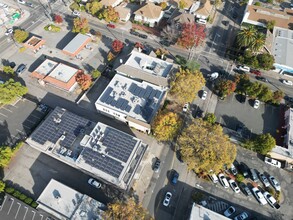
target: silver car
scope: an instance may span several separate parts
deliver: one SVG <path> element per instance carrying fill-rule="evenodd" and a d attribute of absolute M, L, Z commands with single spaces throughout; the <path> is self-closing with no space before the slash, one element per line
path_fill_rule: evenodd
<path fill-rule="evenodd" d="M 269 181 L 270 179 L 271 184 L 275 189 L 276 191 L 280 191 L 281 189 L 281 187 L 278 181 L 276 180 L 274 176 L 269 176 Z"/>
<path fill-rule="evenodd" d="M 270 185 L 269 181 L 268 180 L 265 175 L 260 173 L 259 176 L 259 177 L 261 181 L 264 185 L 265 187 L 269 187 Z"/>
<path fill-rule="evenodd" d="M 169 206 L 171 198 L 172 198 L 172 193 L 171 192 L 167 192 L 164 199 L 163 204 L 163 205 L 167 207 L 168 206 Z"/>

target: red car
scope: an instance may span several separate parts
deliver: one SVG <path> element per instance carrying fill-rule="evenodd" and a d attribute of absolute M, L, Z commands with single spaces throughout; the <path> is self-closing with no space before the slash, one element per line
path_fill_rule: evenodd
<path fill-rule="evenodd" d="M 115 25 L 113 24 L 107 24 L 107 27 L 111 28 L 115 28 Z"/>
<path fill-rule="evenodd" d="M 252 69 L 251 68 L 250 73 L 252 73 L 258 76 L 261 76 L 261 72 L 258 70 Z"/>

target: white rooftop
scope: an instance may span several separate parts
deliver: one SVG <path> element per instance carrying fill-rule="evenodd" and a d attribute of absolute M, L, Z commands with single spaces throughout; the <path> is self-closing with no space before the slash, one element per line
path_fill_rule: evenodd
<path fill-rule="evenodd" d="M 63 50 L 71 53 L 74 54 L 90 37 L 86 35 L 79 33 L 65 46 L 65 48 Z"/>
<path fill-rule="evenodd" d="M 43 210 L 53 215 L 59 219 L 78 219 L 82 220 L 93 219 L 101 219 L 101 215 L 102 211 L 98 208 L 105 208 L 104 204 L 101 203 L 93 199 L 86 195 L 84 195 L 77 191 L 53 179 L 52 178 L 37 200 L 39 204 L 38 208 Z"/>
<path fill-rule="evenodd" d="M 125 64 L 126 65 L 133 67 L 137 69 L 145 72 L 145 74 L 156 75 L 166 78 L 168 75 L 173 66 L 173 64 L 163 60 L 139 52 L 135 50 L 134 49 L 131 53 L 130 57 L 128 59 Z"/>
<path fill-rule="evenodd" d="M 215 212 L 202 206 L 195 203 L 193 203 L 193 204 L 189 220 L 229 220 L 230 218 L 225 217 L 225 216 Z"/>
<path fill-rule="evenodd" d="M 289 124 L 287 128 L 287 136 L 285 140 L 286 142 L 287 147 L 286 151 L 285 149 L 287 156 L 292 157 L 293 157 L 293 108 L 288 109 L 285 113 L 285 116 L 288 117 L 288 122 Z"/>
<path fill-rule="evenodd" d="M 58 63 L 49 59 L 47 59 L 34 71 L 40 74 L 45 76 L 49 74 L 58 64 Z"/>
<path fill-rule="evenodd" d="M 75 74 L 78 70 L 78 69 L 71 67 L 62 63 L 59 63 L 57 67 L 49 74 L 49 76 L 63 82 L 67 83 Z"/>
<path fill-rule="evenodd" d="M 165 90 L 158 86 L 145 82 L 139 82 L 127 77 L 123 76 L 119 74 L 116 74 L 96 102 L 96 106 L 99 105 L 103 106 L 121 113 L 123 115 L 128 116 L 146 123 L 150 123 L 151 120 L 157 111 L 165 93 Z"/>

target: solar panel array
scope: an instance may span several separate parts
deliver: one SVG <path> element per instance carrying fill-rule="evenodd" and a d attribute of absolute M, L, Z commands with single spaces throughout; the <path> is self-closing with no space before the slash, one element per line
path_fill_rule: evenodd
<path fill-rule="evenodd" d="M 120 175 L 124 167 L 121 164 L 121 163 L 105 155 L 99 154 L 101 153 L 96 152 L 90 148 L 84 148 L 84 149 L 81 154 L 81 155 L 86 163 L 93 167 L 102 171 L 116 178 L 118 178 Z"/>
<path fill-rule="evenodd" d="M 117 131 L 108 127 L 107 127 L 105 131 L 105 135 L 103 141 L 102 140 L 103 145 L 107 147 L 106 151 L 107 151 L 109 155 L 122 161 L 126 163 L 133 150 L 136 145 L 137 141 L 133 137 L 121 132 L 117 132 Z"/>
<path fill-rule="evenodd" d="M 44 144 L 47 140 L 55 144 L 61 136 L 65 134 L 65 139 L 60 141 L 60 145 L 66 147 L 70 147 L 73 143 L 80 132 L 83 129 L 88 125 L 90 121 L 74 114 L 63 109 L 57 106 L 55 109 L 49 116 L 32 135 L 30 138 L 40 144 Z M 59 118 L 62 120 L 58 122 L 55 121 Z"/>

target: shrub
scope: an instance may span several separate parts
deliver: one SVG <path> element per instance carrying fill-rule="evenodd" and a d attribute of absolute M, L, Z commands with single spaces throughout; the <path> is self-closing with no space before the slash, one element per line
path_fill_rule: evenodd
<path fill-rule="evenodd" d="M 31 207 L 36 208 L 38 205 L 38 203 L 34 201 L 31 203 Z"/>
<path fill-rule="evenodd" d="M 15 189 L 11 187 L 7 187 L 6 189 L 5 187 L 5 192 L 9 194 L 13 194 L 15 190 Z"/>
<path fill-rule="evenodd" d="M 243 182 L 244 178 L 245 179 L 243 175 L 241 174 L 237 174 L 236 177 L 236 181 L 239 182 Z"/>
<path fill-rule="evenodd" d="M 279 204 L 280 201 L 280 195 L 281 195 L 280 191 L 276 191 L 275 196 L 275 198 Z"/>
<path fill-rule="evenodd" d="M 71 10 L 79 10 L 80 9 L 79 5 L 75 2 L 71 4 L 70 7 Z"/>
<path fill-rule="evenodd" d="M 257 6 L 261 6 L 261 3 L 259 2 L 257 2 L 253 5 Z"/>
<path fill-rule="evenodd" d="M 101 72 L 97 70 L 93 70 L 91 73 L 93 79 L 99 78 L 101 76 Z"/>
<path fill-rule="evenodd" d="M 17 198 L 19 198 L 21 194 L 19 191 L 15 190 L 13 194 L 12 195 Z"/>
<path fill-rule="evenodd" d="M 24 201 L 26 204 L 31 205 L 31 204 L 33 200 L 32 198 L 26 198 Z"/>
<path fill-rule="evenodd" d="M 27 49 L 25 47 L 21 47 L 20 49 L 19 47 L 19 52 L 21 53 L 25 51 Z"/>
<path fill-rule="evenodd" d="M 23 194 L 22 193 L 19 197 L 20 200 L 24 201 L 27 197 L 27 196 Z"/>
<path fill-rule="evenodd" d="M 0 193 L 4 191 L 5 189 L 5 184 L 6 186 L 5 182 L 4 182 L 0 180 Z"/>
<path fill-rule="evenodd" d="M 266 191 L 270 193 L 272 195 L 274 195 L 275 192 L 273 188 L 269 187 L 266 187 Z"/>
<path fill-rule="evenodd" d="M 61 28 L 52 24 L 46 26 L 43 28 L 47 31 L 56 32 L 60 32 L 61 30 Z"/>

